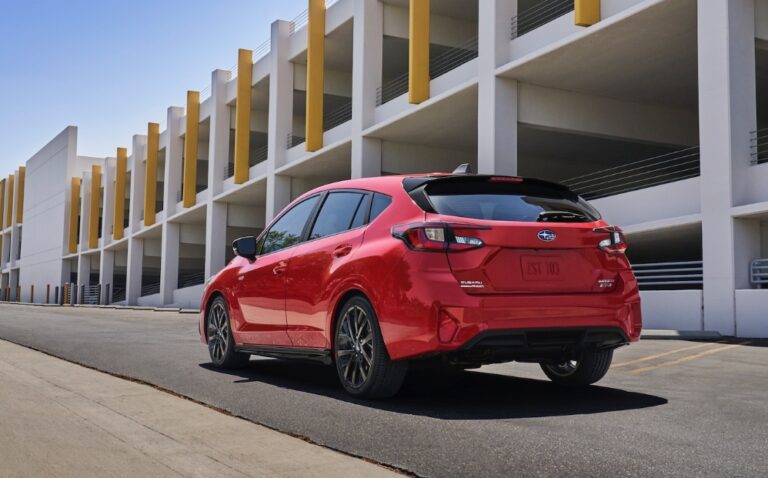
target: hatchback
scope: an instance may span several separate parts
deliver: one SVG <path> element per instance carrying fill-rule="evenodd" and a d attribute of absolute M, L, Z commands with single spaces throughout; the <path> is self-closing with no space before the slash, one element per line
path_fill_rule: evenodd
<path fill-rule="evenodd" d="M 642 326 L 638 286 L 625 253 L 625 237 L 619 228 L 608 225 L 591 205 L 566 187 L 546 181 L 518 177 L 453 173 L 363 178 L 326 185 L 306 193 L 289 205 L 258 237 L 243 237 L 233 242 L 236 257 L 207 283 L 201 308 L 200 333 L 215 367 L 232 368 L 244 366 L 252 354 L 270 357 L 316 360 L 335 367 L 344 390 L 356 397 L 379 398 L 392 396 L 401 387 L 410 365 L 419 362 L 452 369 L 476 368 L 486 364 L 515 361 L 539 363 L 550 380 L 567 386 L 585 386 L 599 381 L 610 368 L 614 349 L 639 339 Z"/>

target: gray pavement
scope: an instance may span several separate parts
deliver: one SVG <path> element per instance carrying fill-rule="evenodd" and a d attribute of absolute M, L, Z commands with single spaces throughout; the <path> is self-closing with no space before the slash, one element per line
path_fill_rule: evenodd
<path fill-rule="evenodd" d="M 0 476 L 7 477 L 163 477 L 310 477 L 323 476 L 346 477 L 373 476 L 382 478 L 401 476 L 378 465 L 332 451 L 246 421 L 226 415 L 194 402 L 139 384 L 90 369 L 23 347 L 0 340 L 0 468 Z"/>
<path fill-rule="evenodd" d="M 339 387 L 333 369 L 317 365 L 256 358 L 243 372 L 227 373 L 211 369 L 205 347 L 198 341 L 195 316 L 172 313 L 0 305 L 0 338 L 111 373 L 136 378 L 283 432 L 303 437 L 318 444 L 424 476 L 767 476 L 768 466 L 768 347 L 758 343 L 745 344 L 652 339 L 618 351 L 613 362 L 617 365 L 599 385 L 580 391 L 565 390 L 547 382 L 537 366 L 521 364 L 497 365 L 466 373 L 455 385 L 430 384 L 430 375 L 415 374 L 400 395 L 388 401 L 366 402 L 349 399 Z"/>

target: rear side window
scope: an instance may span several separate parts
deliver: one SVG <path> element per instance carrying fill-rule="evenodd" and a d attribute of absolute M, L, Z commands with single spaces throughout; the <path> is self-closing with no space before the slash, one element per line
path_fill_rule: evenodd
<path fill-rule="evenodd" d="M 372 204 L 369 222 L 371 222 L 377 217 L 390 205 L 392 201 L 391 197 L 381 194 L 375 193 Z"/>
<path fill-rule="evenodd" d="M 436 213 L 475 219 L 503 221 L 534 222 L 590 222 L 598 220 L 600 216 L 596 210 L 580 197 L 566 188 L 541 182 L 527 181 L 517 182 L 505 180 L 495 180 L 485 177 L 451 178 L 447 180 L 436 180 L 425 185 L 423 192 Z"/>
<path fill-rule="evenodd" d="M 303 201 L 295 206 L 286 213 L 273 225 L 265 236 L 261 248 L 261 254 L 266 254 L 290 247 L 300 242 L 305 226 L 320 197 L 314 196 Z"/>
<path fill-rule="evenodd" d="M 367 195 L 363 193 L 353 192 L 333 192 L 328 195 L 323 204 L 313 226 L 309 239 L 316 239 L 339 233 L 363 225 L 367 203 L 366 199 Z"/>

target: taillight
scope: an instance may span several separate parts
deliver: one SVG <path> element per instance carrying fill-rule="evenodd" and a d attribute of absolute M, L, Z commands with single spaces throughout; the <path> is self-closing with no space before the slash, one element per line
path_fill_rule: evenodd
<path fill-rule="evenodd" d="M 478 230 L 490 229 L 488 227 L 465 224 L 433 223 L 396 224 L 392 229 L 393 236 L 404 241 L 409 248 L 419 251 L 448 252 L 458 252 L 478 248 L 484 246 L 483 241 L 475 235 Z"/>
<path fill-rule="evenodd" d="M 627 248 L 627 246 L 623 232 L 619 227 L 613 226 L 594 229 L 594 232 L 608 234 L 608 238 L 601 240 L 598 244 L 598 248 L 608 254 L 615 255 L 624 254 Z"/>

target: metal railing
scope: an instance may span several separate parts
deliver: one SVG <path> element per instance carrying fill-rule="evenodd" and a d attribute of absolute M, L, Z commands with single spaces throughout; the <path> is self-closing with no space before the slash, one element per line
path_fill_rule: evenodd
<path fill-rule="evenodd" d="M 751 138 L 750 137 L 751 146 L 751 164 L 754 165 L 760 164 L 768 162 L 768 128 L 766 128 L 750 132 Z"/>
<path fill-rule="evenodd" d="M 289 150 L 290 149 L 299 145 L 305 142 L 306 138 L 305 137 L 293 135 L 294 134 L 290 133 L 287 135 L 286 146 Z"/>
<path fill-rule="evenodd" d="M 268 145 L 264 145 L 249 153 L 249 167 L 253 167 L 253 166 L 266 160 L 268 156 Z M 223 178 L 224 180 L 228 179 L 234 175 L 235 166 L 233 161 L 233 163 L 227 163 L 224 167 L 224 171 Z"/>
<path fill-rule="evenodd" d="M 83 285 L 81 289 L 81 298 L 80 303 L 90 305 L 100 305 L 101 293 L 101 284 L 95 285 Z"/>
<path fill-rule="evenodd" d="M 200 285 L 205 283 L 205 276 L 204 272 L 196 272 L 194 273 L 180 274 L 178 280 L 178 289 Z"/>
<path fill-rule="evenodd" d="M 638 282 L 640 289 L 665 289 L 669 288 L 678 289 L 697 289 L 702 287 L 703 283 L 703 261 L 683 261 L 681 262 L 662 262 L 656 263 L 634 264 L 632 267 Z"/>
<path fill-rule="evenodd" d="M 112 291 L 111 298 L 111 303 L 115 303 L 125 301 L 126 299 L 126 292 L 125 287 L 121 287 L 115 286 Z"/>
<path fill-rule="evenodd" d="M 761 289 L 768 285 L 768 259 L 756 259 L 751 262 L 750 267 L 750 283 L 757 288 Z"/>
<path fill-rule="evenodd" d="M 160 292 L 160 282 L 155 283 L 147 284 L 142 284 L 141 291 L 141 297 L 152 295 Z"/>
<path fill-rule="evenodd" d="M 291 36 L 308 24 L 308 9 L 302 12 L 293 19 L 290 23 L 289 32 Z M 330 8 L 334 4 L 339 0 L 326 0 L 325 5 L 326 9 Z"/>
<path fill-rule="evenodd" d="M 538 2 L 533 6 L 527 9 L 520 11 L 516 16 L 511 19 L 511 39 L 514 39 L 539 27 L 574 10 L 574 0 L 544 0 Z"/>
<path fill-rule="evenodd" d="M 334 111 L 329 113 L 324 116 L 323 121 L 324 130 L 326 131 L 334 128 L 351 120 L 352 116 L 352 100 L 350 97 L 347 101 Z"/>
<path fill-rule="evenodd" d="M 476 36 L 471 38 L 459 46 L 450 48 L 430 59 L 430 79 L 435 79 L 478 57 L 478 37 Z M 376 95 L 376 105 L 379 106 L 388 102 L 406 93 L 409 87 L 409 72 L 406 72 L 401 75 L 390 80 L 377 88 Z"/>
<path fill-rule="evenodd" d="M 610 196 L 699 176 L 700 172 L 700 155 L 699 146 L 693 147 L 637 161 L 560 181 L 589 200 Z"/>

